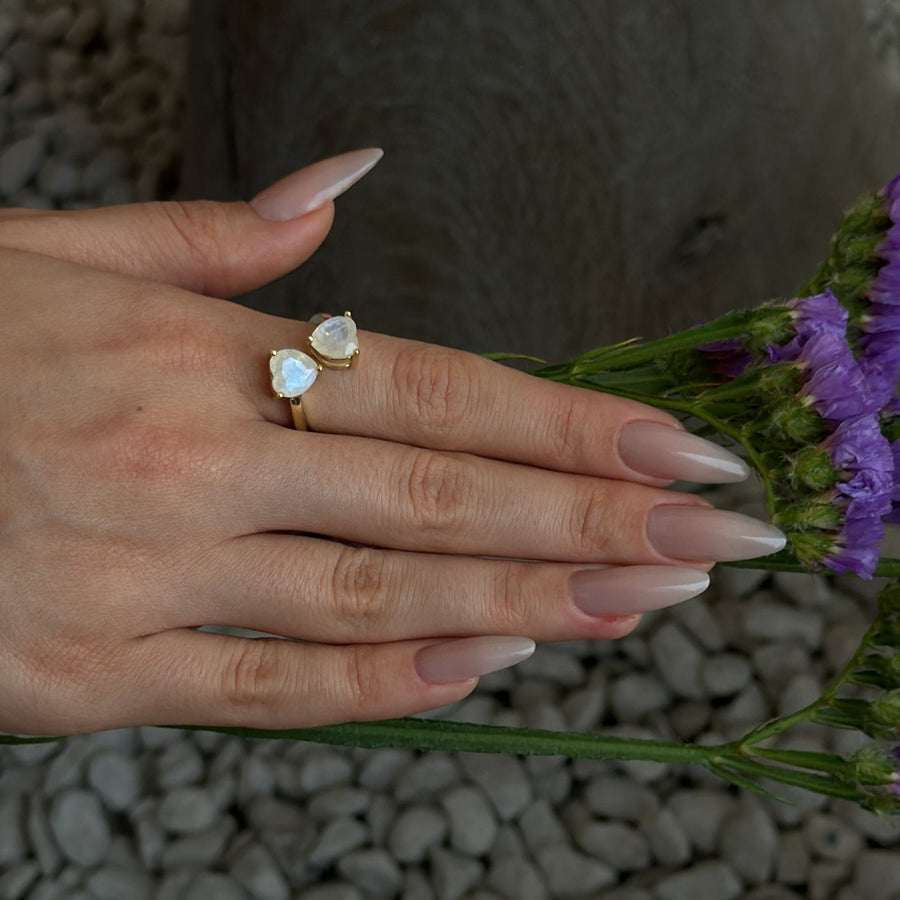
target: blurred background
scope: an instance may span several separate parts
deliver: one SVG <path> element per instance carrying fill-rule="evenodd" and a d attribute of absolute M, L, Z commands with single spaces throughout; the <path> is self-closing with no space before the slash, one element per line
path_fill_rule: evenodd
<path fill-rule="evenodd" d="M 478 350 L 511 350 L 557 360 L 599 344 L 636 336 L 653 337 L 728 309 L 789 294 L 813 272 L 846 205 L 900 170 L 900 4 L 894 0 L 629 0 L 496 0 L 492 2 L 245 0 L 0 0 L 0 200 L 7 206 L 66 208 L 170 198 L 244 199 L 298 166 L 356 147 L 382 145 L 386 157 L 369 177 L 339 200 L 334 232 L 308 265 L 242 301 L 278 314 L 305 318 L 319 309 L 352 309 L 362 327 Z M 678 766 L 350 750 L 143 727 L 0 752 L 0 900 L 249 900 L 602 898 L 606 900 L 788 900 L 897 900 L 900 896 L 900 829 L 852 806 L 797 792 L 787 804 L 735 791 L 699 771 Z M 519 668 L 487 677 L 469 701 L 436 714 L 462 720 L 710 742 L 736 737 L 760 720 L 801 707 L 842 667 L 866 626 L 877 584 L 719 569 L 706 596 L 646 618 L 636 633 L 617 643 L 579 642 L 545 647 Z M 753 487 L 714 495 L 716 503 L 759 514 Z M 803 745 L 852 750 L 840 735 L 805 734 Z"/>

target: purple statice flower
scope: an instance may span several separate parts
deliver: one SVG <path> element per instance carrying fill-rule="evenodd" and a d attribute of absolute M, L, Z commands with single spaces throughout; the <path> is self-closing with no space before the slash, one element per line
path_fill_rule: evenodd
<path fill-rule="evenodd" d="M 801 349 L 796 362 L 805 372 L 804 384 L 800 391 L 801 395 L 809 398 L 813 406 L 825 420 L 832 424 L 838 424 L 846 419 L 877 412 L 880 407 L 871 395 L 863 372 L 844 337 L 832 331 L 825 331 L 809 337 Z"/>
<path fill-rule="evenodd" d="M 836 501 L 844 507 L 844 523 L 837 537 L 835 550 L 824 561 L 825 565 L 837 572 L 852 570 L 862 578 L 871 578 L 878 560 L 878 546 L 883 536 L 882 517 L 891 510 L 895 461 L 892 446 L 882 434 L 877 412 L 843 420 L 822 443 L 833 463 L 844 474 L 834 487 L 837 493 Z"/>
<path fill-rule="evenodd" d="M 883 242 L 878 246 L 876 253 L 884 262 L 869 286 L 867 293 L 869 305 L 861 326 L 863 333 L 860 344 L 862 351 L 861 362 L 871 386 L 872 393 L 881 408 L 894 398 L 900 375 L 900 174 L 887 184 L 881 193 L 885 199 L 885 209 L 891 221 Z"/>
<path fill-rule="evenodd" d="M 879 544 L 883 536 L 883 527 L 880 520 L 862 518 L 846 521 L 836 539 L 835 549 L 823 560 L 824 565 L 836 573 L 842 573 L 850 571 L 867 580 L 872 578 L 879 559 Z"/>
<path fill-rule="evenodd" d="M 822 334 L 833 334 L 844 340 L 848 319 L 848 312 L 838 301 L 830 289 L 826 289 L 823 293 L 808 297 L 791 299 L 786 305 L 792 310 L 793 328 L 796 336 L 786 345 L 770 345 L 767 349 L 767 356 L 770 363 L 796 360 L 803 348 L 810 339 Z"/>
<path fill-rule="evenodd" d="M 879 417 L 876 413 L 842 421 L 822 443 L 836 467 L 846 474 L 836 485 L 836 490 L 847 503 L 847 519 L 875 517 L 880 520 L 891 508 L 895 462 L 893 447 L 881 433 Z"/>

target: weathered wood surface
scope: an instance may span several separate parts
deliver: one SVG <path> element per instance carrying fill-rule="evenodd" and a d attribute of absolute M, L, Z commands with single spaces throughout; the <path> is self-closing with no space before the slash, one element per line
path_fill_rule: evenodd
<path fill-rule="evenodd" d="M 387 155 L 373 173 L 340 200 L 335 228 L 325 245 L 303 269 L 247 299 L 249 303 L 276 313 L 307 317 L 312 311 L 352 309 L 363 327 L 479 350 L 506 349 L 559 358 L 597 344 L 636 335 L 653 336 L 727 309 L 793 291 L 823 255 L 842 208 L 900 168 L 899 91 L 873 53 L 862 3 L 828 0 L 496 0 L 488 2 L 437 0 L 194 0 L 184 195 L 244 199 L 299 165 L 358 146 L 383 145 Z"/>

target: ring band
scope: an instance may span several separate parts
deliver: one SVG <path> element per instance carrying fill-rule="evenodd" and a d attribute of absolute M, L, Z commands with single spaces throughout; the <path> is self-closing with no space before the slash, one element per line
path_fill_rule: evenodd
<path fill-rule="evenodd" d="M 309 431 L 302 405 L 302 396 L 312 385 L 323 368 L 345 369 L 350 367 L 359 354 L 357 329 L 349 311 L 340 316 L 320 314 L 313 319 L 320 322 L 309 337 L 307 352 L 294 349 L 271 350 L 269 365 L 272 378 L 272 390 L 276 397 L 289 400 L 295 429 Z"/>

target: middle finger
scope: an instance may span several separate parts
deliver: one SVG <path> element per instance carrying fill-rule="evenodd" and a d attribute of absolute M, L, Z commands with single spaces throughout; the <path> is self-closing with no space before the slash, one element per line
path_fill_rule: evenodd
<path fill-rule="evenodd" d="M 709 562 L 758 556 L 781 548 L 784 539 L 779 531 L 749 517 L 714 509 L 697 496 L 625 481 L 557 472 L 455 452 L 428 450 L 374 439 L 293 431 L 258 422 L 247 431 L 248 453 L 252 451 L 257 474 L 246 502 L 252 511 L 245 531 L 307 531 L 369 545 L 416 551 L 541 560 L 619 564 L 669 564 L 686 560 Z"/>

